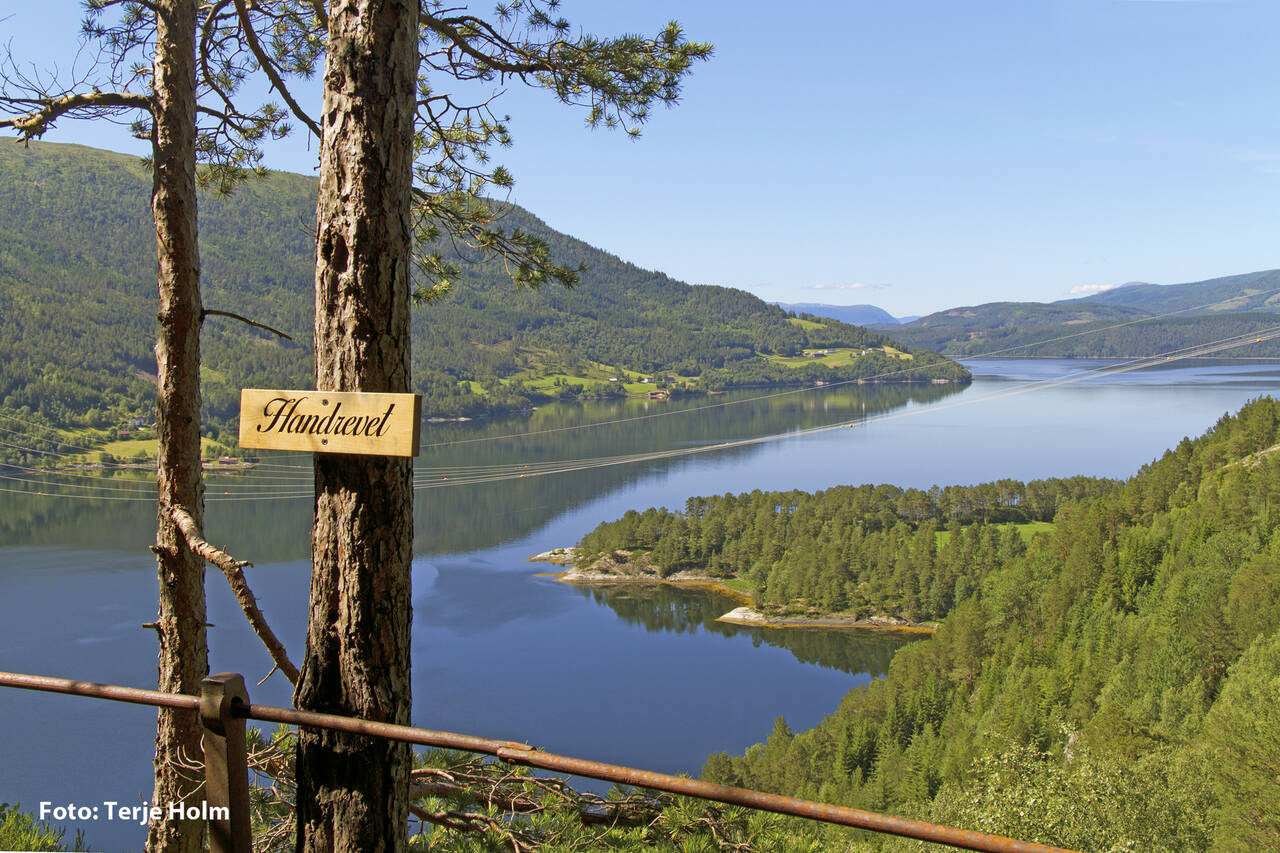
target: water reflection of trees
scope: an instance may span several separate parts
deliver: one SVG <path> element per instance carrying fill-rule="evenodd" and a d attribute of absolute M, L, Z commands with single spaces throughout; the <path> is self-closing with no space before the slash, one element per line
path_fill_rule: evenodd
<path fill-rule="evenodd" d="M 814 628 L 792 629 L 769 629 L 718 622 L 717 618 L 737 606 L 731 598 L 704 590 L 680 588 L 665 584 L 621 584 L 600 587 L 572 586 L 577 593 L 611 609 L 625 622 L 655 632 L 693 634 L 700 629 L 726 636 L 749 635 L 754 646 L 764 644 L 786 649 L 800 661 L 854 674 L 868 673 L 875 678 L 885 675 L 896 649 L 917 638 L 907 635 L 878 632 Z"/>
<path fill-rule="evenodd" d="M 961 386 L 868 385 L 794 394 L 740 404 L 734 401 L 757 397 L 763 392 L 738 392 L 662 404 L 636 400 L 546 406 L 533 413 L 520 428 L 533 432 L 724 402 L 733 405 L 640 421 L 623 422 L 595 429 L 573 430 L 493 443 L 464 444 L 425 449 L 418 461 L 419 468 L 595 458 L 713 443 L 786 432 L 870 416 L 914 403 L 929 403 L 962 390 Z M 557 516 L 659 470 L 664 471 L 684 462 L 676 459 L 590 469 L 566 475 L 511 480 L 499 483 L 418 492 L 417 510 L 420 533 L 416 548 L 419 553 L 452 553 L 490 547 L 528 534 Z M 512 432 L 515 425 L 508 421 L 499 425 L 449 424 L 423 432 L 423 445 Z M 754 446 L 717 451 L 717 457 L 752 458 L 760 449 Z"/>
<path fill-rule="evenodd" d="M 71 545 L 118 550 L 145 548 L 155 535 L 155 507 L 153 503 L 87 499 L 82 497 L 62 498 L 28 494 L 0 493 L 0 545 Z M 31 489 L 45 489 L 43 485 L 28 484 Z M 141 487 L 144 483 L 136 478 L 129 481 Z M 121 478 L 111 478 L 112 483 L 126 482 Z M 147 482 L 154 489 L 154 478 Z"/>
<path fill-rule="evenodd" d="M 914 403 L 928 403 L 963 390 L 958 385 L 861 385 L 804 391 L 759 400 L 764 391 L 741 391 L 662 403 L 634 400 L 552 404 L 521 418 L 426 425 L 417 469 L 515 464 L 604 457 L 737 440 L 859 419 Z M 581 470 L 576 473 L 418 490 L 415 510 L 416 554 L 458 553 L 482 549 L 524 537 L 556 517 L 649 474 L 683 462 L 678 458 Z M 260 471 L 209 479 L 206 531 L 216 541 L 234 544 L 235 550 L 260 563 L 304 558 L 308 555 L 311 507 L 308 458 L 292 453 L 280 461 L 298 466 L 292 474 Z M 147 503 L 0 493 L 0 545 L 74 544 L 87 547 L 144 548 L 154 537 L 154 504 Z M 281 477 L 294 476 L 301 499 L 216 501 L 224 488 L 241 494 L 257 485 L 279 493 Z M 648 414 L 696 409 L 719 401 L 730 405 L 644 420 L 624 420 Z M 745 459 L 759 452 L 750 445 L 716 452 Z M 495 436 L 549 430 L 561 431 L 497 441 L 484 441 Z M 592 429 L 565 429 L 615 419 L 623 421 Z"/>

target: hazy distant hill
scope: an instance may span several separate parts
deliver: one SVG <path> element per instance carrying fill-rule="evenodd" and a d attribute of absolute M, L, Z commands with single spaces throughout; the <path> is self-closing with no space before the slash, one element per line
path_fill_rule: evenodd
<path fill-rule="evenodd" d="M 805 313 L 824 318 L 834 319 L 846 323 L 857 325 L 886 324 L 896 324 L 902 321 L 883 309 L 873 305 L 865 304 L 846 306 L 817 303 L 778 303 L 772 303 L 785 310 L 798 313 Z"/>
<path fill-rule="evenodd" d="M 887 330 L 910 346 L 928 348 L 951 355 L 1001 354 L 1086 357 L 1120 357 L 1153 355 L 1228 337 L 1259 332 L 1280 325 L 1280 270 L 1271 270 L 1177 285 L 1131 284 L 1078 299 L 1047 303 L 1001 302 L 955 308 L 932 314 L 905 325 L 878 324 L 875 328 Z M 1266 342 L 1230 350 L 1229 356 L 1280 356 L 1280 342 Z"/>
<path fill-rule="evenodd" d="M 804 348 L 837 347 L 873 349 L 892 342 L 883 335 L 837 322 L 796 319 L 742 290 L 683 284 L 556 232 L 521 208 L 510 207 L 505 224 L 543 236 L 558 261 L 590 266 L 578 288 L 516 291 L 495 261 L 465 266 L 453 293 L 414 312 L 413 378 L 430 414 L 454 415 L 517 408 L 547 397 L 618 393 L 624 383 L 642 376 L 697 387 L 874 375 L 903 365 L 879 350 L 836 369 L 808 363 L 798 370 L 777 363 L 778 356 L 798 356 Z M 133 415 L 152 416 L 155 324 L 154 242 L 149 211 L 150 177 L 138 158 L 76 146 L 34 142 L 29 148 L 6 141 L 0 145 L 0 368 L 0 408 L 36 412 L 54 423 L 111 426 Z M 204 398 L 208 422 L 225 430 L 234 419 L 241 387 L 308 387 L 313 381 L 311 351 L 315 178 L 279 173 L 241 186 L 231 198 L 200 196 L 201 256 L 206 308 L 232 310 L 291 334 L 289 342 L 225 318 L 209 318 L 204 335 Z M 923 352 L 910 363 L 918 379 L 965 377 L 962 367 Z"/>

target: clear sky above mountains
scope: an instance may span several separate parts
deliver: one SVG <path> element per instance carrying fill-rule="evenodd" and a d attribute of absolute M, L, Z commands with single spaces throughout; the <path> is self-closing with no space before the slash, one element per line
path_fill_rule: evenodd
<path fill-rule="evenodd" d="M 921 314 L 955 305 L 1007 299 L 1053 300 L 1132 280 L 1175 283 L 1280 266 L 1275 233 L 1280 211 L 1280 65 L 1273 46 L 1280 31 L 1280 4 L 1264 0 L 930 0 L 762 3 L 751 0 L 651 0 L 642 4 L 564 0 L 562 13 L 591 33 L 654 32 L 669 19 L 679 19 L 691 39 L 713 41 L 717 54 L 694 70 L 678 108 L 656 111 L 639 141 L 582 127 L 582 116 L 539 92 L 509 87 L 501 109 L 511 115 L 515 145 L 496 157 L 516 174 L 515 200 L 556 227 L 636 263 L 690 282 L 742 287 L 771 300 L 877 304 L 896 314 Z M 3 4 L 0 33 L 18 59 L 67 69 L 75 57 L 80 11 L 76 0 Z M 142 153 L 140 143 L 99 123 L 66 123 L 45 138 Z M 271 150 L 271 167 L 312 174 L 315 148 L 300 134 Z"/>

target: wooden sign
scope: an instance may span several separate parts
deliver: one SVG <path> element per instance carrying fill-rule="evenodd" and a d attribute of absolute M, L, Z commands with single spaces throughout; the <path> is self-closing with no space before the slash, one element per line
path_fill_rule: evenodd
<path fill-rule="evenodd" d="M 421 397 L 414 394 L 329 392 L 305 390 L 277 390 L 243 389 L 241 397 L 239 443 L 241 447 L 321 452 L 414 457 L 419 449 Z"/>

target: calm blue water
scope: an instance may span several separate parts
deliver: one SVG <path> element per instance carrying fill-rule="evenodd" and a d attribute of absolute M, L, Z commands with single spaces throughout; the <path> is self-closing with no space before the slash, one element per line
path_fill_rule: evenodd
<path fill-rule="evenodd" d="M 427 434 L 419 467 L 585 458 L 784 433 L 785 439 L 729 451 L 483 485 L 425 490 L 418 495 L 414 601 L 414 721 L 421 726 L 527 741 L 556 752 L 664 771 L 697 772 L 713 750 L 739 751 L 764 737 L 780 714 L 797 730 L 815 724 L 852 687 L 883 673 L 896 643 L 837 631 L 766 632 L 719 625 L 711 620 L 732 605 L 709 594 L 666 590 L 594 592 L 538 577 L 528 555 L 574 542 L 600 521 L 652 505 L 680 506 L 692 495 L 762 489 L 816 489 L 842 483 L 889 482 L 910 487 L 1079 474 L 1127 477 L 1185 436 L 1198 434 L 1251 398 L 1280 390 L 1280 365 L 1204 363 L 1105 376 L 1105 361 L 991 360 L 970 362 L 976 382 L 962 389 L 839 389 L 513 441 L 475 442 L 479 438 L 643 415 L 646 408 L 634 403 L 544 409 L 527 421 L 445 425 Z M 139 626 L 155 614 L 154 562 L 148 552 L 154 509 L 149 504 L 6 496 L 0 499 L 0 668 L 145 687 L 154 686 L 155 637 Z M 92 700 L 0 690 L 0 801 L 99 804 L 107 799 L 133 804 L 149 798 L 154 713 L 150 709 Z M 209 537 L 256 561 L 250 583 L 296 660 L 301 658 L 306 616 L 308 499 L 210 503 Z M 216 572 L 209 574 L 211 669 L 244 672 L 255 702 L 289 704 L 288 684 L 279 676 L 253 687 L 271 666 Z M 146 834 L 139 827 L 97 821 L 84 826 L 91 844 L 109 850 L 138 848 Z M 210 497 L 245 492 L 250 479 L 211 482 Z M 856 425 L 810 435 L 797 430 L 848 421 Z M 1052 386 L 1083 368 L 1095 371 L 1086 381 Z"/>

